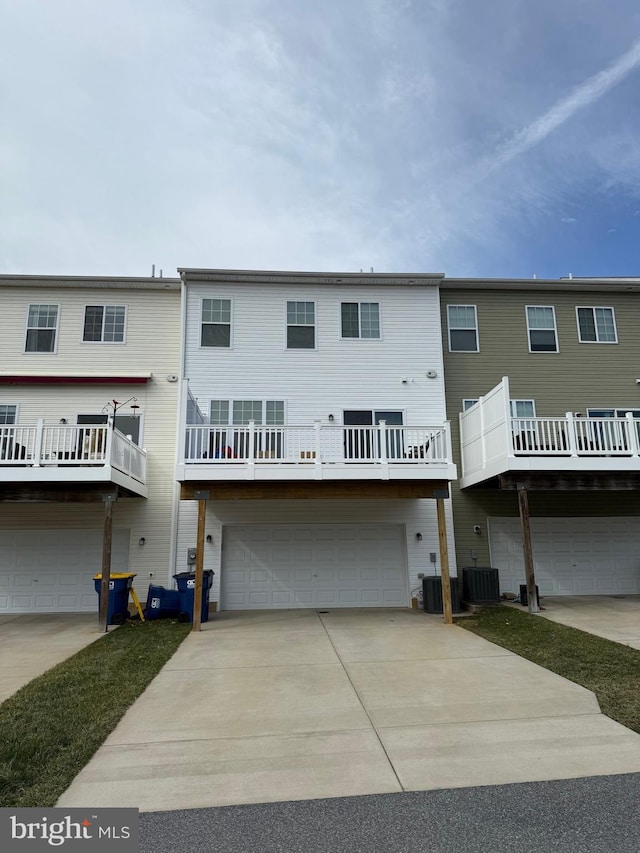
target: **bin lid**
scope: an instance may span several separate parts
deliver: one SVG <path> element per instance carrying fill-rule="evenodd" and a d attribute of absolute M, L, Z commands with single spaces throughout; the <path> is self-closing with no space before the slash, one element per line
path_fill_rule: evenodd
<path fill-rule="evenodd" d="M 123 573 L 110 573 L 109 577 L 113 579 L 117 579 L 132 578 L 136 576 L 136 573 L 125 572 Z M 93 576 L 94 580 L 102 579 L 102 573 Z"/>

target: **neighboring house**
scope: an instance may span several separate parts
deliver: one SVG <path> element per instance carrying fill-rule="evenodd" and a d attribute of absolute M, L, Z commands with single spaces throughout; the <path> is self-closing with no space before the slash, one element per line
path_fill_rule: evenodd
<path fill-rule="evenodd" d="M 96 611 L 97 601 L 92 575 L 101 572 L 105 503 L 113 501 L 112 571 L 132 570 L 142 596 L 150 580 L 166 584 L 170 579 L 175 542 L 176 489 L 174 471 L 178 396 L 180 284 L 178 279 L 29 276 L 0 275 L 0 306 L 3 325 L 0 353 L 0 613 Z"/>
<path fill-rule="evenodd" d="M 440 285 L 448 418 L 452 424 L 453 444 L 460 480 L 453 488 L 454 523 L 458 566 L 497 566 L 502 590 L 517 593 L 525 578 L 522 526 L 529 508 L 533 558 L 540 594 L 613 594 L 640 593 L 640 461 L 639 453 L 640 397 L 640 279 L 480 280 L 445 279 Z"/>
<path fill-rule="evenodd" d="M 442 276 L 196 270 L 182 269 L 185 313 L 181 421 L 177 474 L 181 489 L 178 567 L 186 566 L 188 549 L 196 546 L 195 499 L 207 500 L 204 568 L 216 571 L 212 599 L 223 609 L 315 607 L 408 606 L 421 574 L 440 572 L 440 554 L 434 497 L 442 499 L 455 472 L 445 411 L 438 287 Z"/>

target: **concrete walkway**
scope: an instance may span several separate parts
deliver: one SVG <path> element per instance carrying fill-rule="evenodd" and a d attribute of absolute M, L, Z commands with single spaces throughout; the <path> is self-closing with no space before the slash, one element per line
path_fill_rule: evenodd
<path fill-rule="evenodd" d="M 601 715 L 594 694 L 458 627 L 443 625 L 441 618 L 409 610 L 338 610 L 327 613 L 288 611 L 219 614 L 198 633 L 190 635 L 58 802 L 61 807 L 132 806 L 148 811 L 522 782 L 640 771 L 640 736 Z"/>
<path fill-rule="evenodd" d="M 640 650 L 640 594 L 626 596 L 545 596 L 540 602 L 545 609 L 539 614 L 544 618 L 588 632 Z"/>
<path fill-rule="evenodd" d="M 0 645 L 2 652 L 0 659 L 0 703 L 27 683 L 104 635 L 99 633 L 96 614 L 69 614 L 48 614 L 0 615 Z"/>

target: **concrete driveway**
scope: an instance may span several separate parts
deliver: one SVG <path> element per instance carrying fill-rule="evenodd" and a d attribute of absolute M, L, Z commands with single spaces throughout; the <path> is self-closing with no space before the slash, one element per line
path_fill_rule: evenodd
<path fill-rule="evenodd" d="M 100 637 L 96 614 L 75 614 L 28 614 L 22 615 L 0 614 L 0 645 L 2 652 L 0 659 L 0 703 L 30 681 Z"/>
<path fill-rule="evenodd" d="M 640 594 L 620 596 L 546 596 L 541 599 L 541 606 L 545 608 L 539 615 L 552 621 L 561 623 L 632 647 L 640 651 Z"/>
<path fill-rule="evenodd" d="M 640 736 L 600 714 L 594 694 L 458 627 L 443 625 L 441 618 L 409 610 L 338 610 L 330 612 L 302 611 L 223 613 L 189 636 L 57 803 L 62 807 L 137 806 L 144 811 L 445 788 L 633 772 L 640 770 Z"/>

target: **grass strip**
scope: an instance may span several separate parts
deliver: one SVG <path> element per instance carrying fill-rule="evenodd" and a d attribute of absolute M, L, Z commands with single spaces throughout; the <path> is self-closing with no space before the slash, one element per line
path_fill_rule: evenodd
<path fill-rule="evenodd" d="M 543 667 L 591 690 L 595 693 L 603 713 L 632 730 L 640 734 L 640 651 L 618 643 L 509 607 L 488 608 L 475 615 L 455 620 L 456 624 Z"/>
<path fill-rule="evenodd" d="M 0 705 L 0 807 L 51 807 L 115 727 L 126 711 L 141 694 L 189 633 L 192 625 L 172 620 L 159 620 L 146 622 L 130 622 L 107 634 L 29 683 Z"/>

